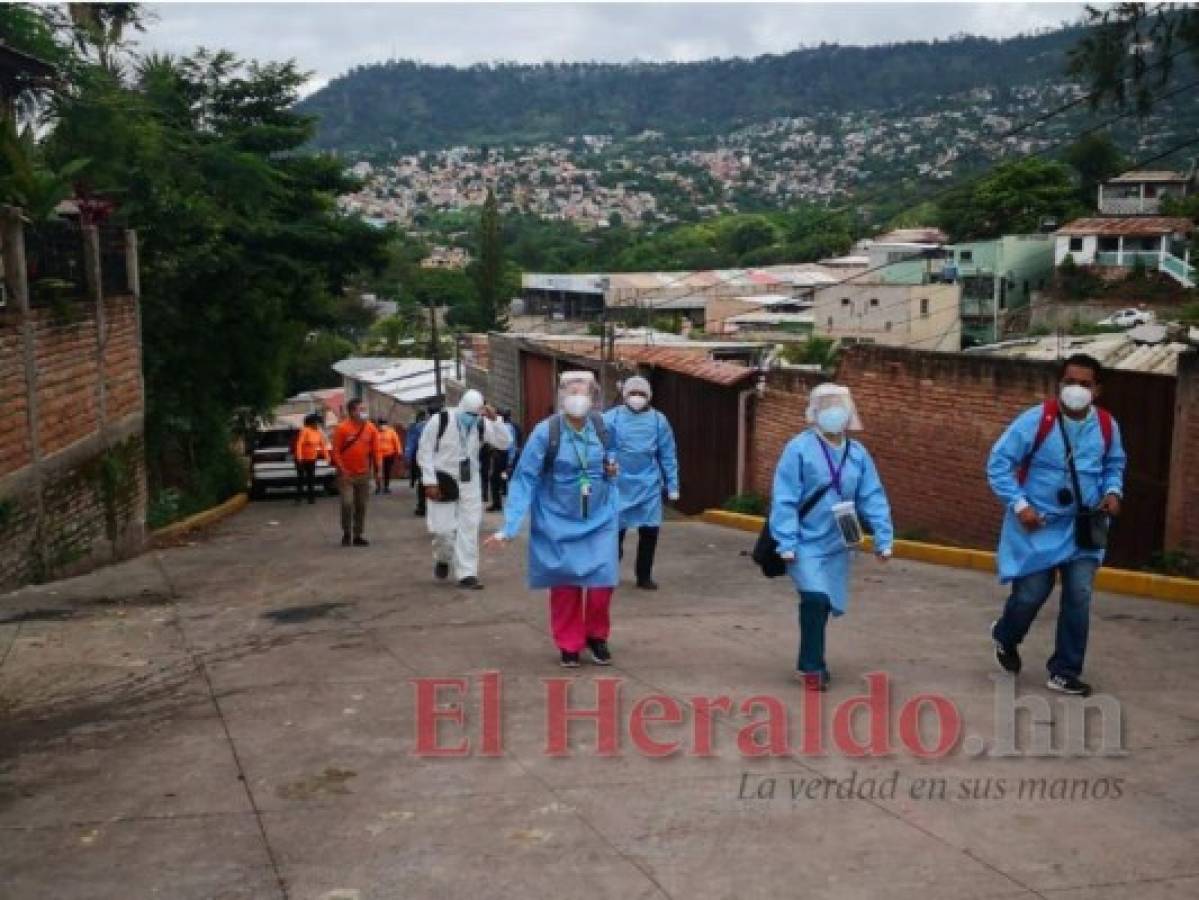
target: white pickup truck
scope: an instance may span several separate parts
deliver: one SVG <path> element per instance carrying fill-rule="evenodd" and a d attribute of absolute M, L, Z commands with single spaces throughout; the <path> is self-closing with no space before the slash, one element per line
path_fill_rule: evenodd
<path fill-rule="evenodd" d="M 298 488 L 298 477 L 292 447 L 299 428 L 290 423 L 277 421 L 273 424 L 261 426 L 254 436 L 250 462 L 250 497 L 256 500 L 264 499 L 271 490 L 288 490 L 295 492 Z M 315 474 L 317 483 L 323 486 L 327 494 L 337 494 L 336 471 L 327 460 L 318 460 Z"/>

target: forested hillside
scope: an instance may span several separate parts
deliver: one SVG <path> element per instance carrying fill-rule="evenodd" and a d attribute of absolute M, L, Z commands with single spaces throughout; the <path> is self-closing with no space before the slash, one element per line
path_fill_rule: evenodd
<path fill-rule="evenodd" d="M 583 133 L 630 135 L 651 129 L 672 136 L 717 134 L 776 117 L 878 109 L 905 111 L 936 108 L 938 98 L 983 87 L 994 90 L 1062 80 L 1066 51 L 1078 41 L 1079 29 L 1067 29 L 998 41 L 975 37 L 868 47 L 822 46 L 779 55 L 685 63 L 486 65 L 458 68 L 401 61 L 358 67 L 303 101 L 301 109 L 320 118 L 315 144 L 323 148 L 409 151 L 461 144 L 501 144 L 556 140 Z"/>

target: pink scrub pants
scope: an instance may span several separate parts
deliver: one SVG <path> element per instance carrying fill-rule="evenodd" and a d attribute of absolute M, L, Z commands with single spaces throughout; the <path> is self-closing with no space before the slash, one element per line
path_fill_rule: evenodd
<path fill-rule="evenodd" d="M 559 650 L 577 653 L 586 647 L 588 639 L 608 640 L 610 631 L 609 609 L 614 589 L 610 587 L 600 588 L 584 588 L 576 586 L 559 586 L 550 589 L 550 622 L 553 638 Z"/>

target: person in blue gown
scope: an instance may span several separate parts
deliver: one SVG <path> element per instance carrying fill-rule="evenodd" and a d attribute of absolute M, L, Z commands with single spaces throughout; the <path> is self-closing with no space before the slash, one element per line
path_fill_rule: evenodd
<path fill-rule="evenodd" d="M 620 437 L 615 448 L 619 470 L 618 484 L 619 506 L 619 544 L 622 558 L 625 534 L 628 529 L 637 528 L 638 538 L 635 573 L 637 587 L 644 590 L 658 590 L 652 572 L 663 514 L 663 494 L 673 502 L 680 498 L 676 442 L 670 423 L 662 413 L 651 406 L 652 391 L 648 381 L 639 375 L 624 381 L 622 392 L 624 403 L 608 411 L 604 417 L 608 425 Z"/>
<path fill-rule="evenodd" d="M 1049 689 L 1069 694 L 1088 696 L 1092 687 L 1081 680 L 1089 627 L 1089 610 L 1095 573 L 1103 558 L 1103 549 L 1079 547 L 1075 516 L 1080 510 L 1098 510 L 1111 517 L 1120 513 L 1126 457 L 1118 426 L 1111 415 L 1094 404 L 1101 391 L 1102 367 L 1098 361 L 1083 353 L 1067 358 L 1060 369 L 1059 398 L 1023 411 L 992 447 L 986 470 L 991 489 L 1006 507 L 996 559 L 1000 581 L 1012 585 L 1002 616 L 992 624 L 995 657 L 1003 669 L 1016 675 L 1022 666 L 1018 648 L 1054 587 L 1056 576 L 1061 575 L 1062 587 L 1054 653 L 1048 661 Z M 1081 498 L 1077 496 L 1067 457 L 1067 446 L 1072 450 Z"/>
<path fill-rule="evenodd" d="M 787 570 L 799 594 L 800 643 L 797 668 L 807 687 L 825 691 L 831 678 L 825 657 L 825 638 L 829 617 L 844 614 L 849 598 L 852 544 L 845 537 L 864 520 L 873 532 L 875 554 L 883 562 L 892 555 L 893 535 L 890 507 L 874 463 L 864 445 L 847 437 L 847 430 L 861 428 L 848 387 L 825 383 L 812 390 L 806 417 L 811 426 L 787 443 L 775 471 L 769 522 L 780 555 L 787 563 Z"/>
<path fill-rule="evenodd" d="M 550 589 L 550 627 L 564 667 L 578 667 L 582 650 L 586 648 L 597 665 L 609 665 L 610 603 L 619 578 L 617 536 L 618 516 L 616 478 L 617 468 L 612 447 L 615 438 L 598 411 L 598 386 L 591 372 L 566 372 L 560 378 L 559 412 L 539 423 L 528 437 L 510 482 L 502 529 L 487 540 L 492 547 L 515 540 L 527 515 L 530 520 L 526 571 L 530 589 Z"/>

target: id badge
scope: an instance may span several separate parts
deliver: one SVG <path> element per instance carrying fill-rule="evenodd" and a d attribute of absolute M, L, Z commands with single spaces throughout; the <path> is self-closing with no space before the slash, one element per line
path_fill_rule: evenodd
<path fill-rule="evenodd" d="M 853 501 L 843 501 L 832 506 L 832 513 L 837 526 L 846 547 L 854 547 L 861 543 L 864 534 L 857 514 L 856 505 Z"/>
<path fill-rule="evenodd" d="M 580 486 L 580 498 L 581 518 L 587 519 L 589 512 L 589 502 L 591 494 L 591 485 L 589 481 L 583 481 Z"/>
<path fill-rule="evenodd" d="M 460 468 L 459 479 L 460 483 L 469 483 L 471 479 L 471 465 L 469 459 L 464 459 L 460 461 Z"/>

